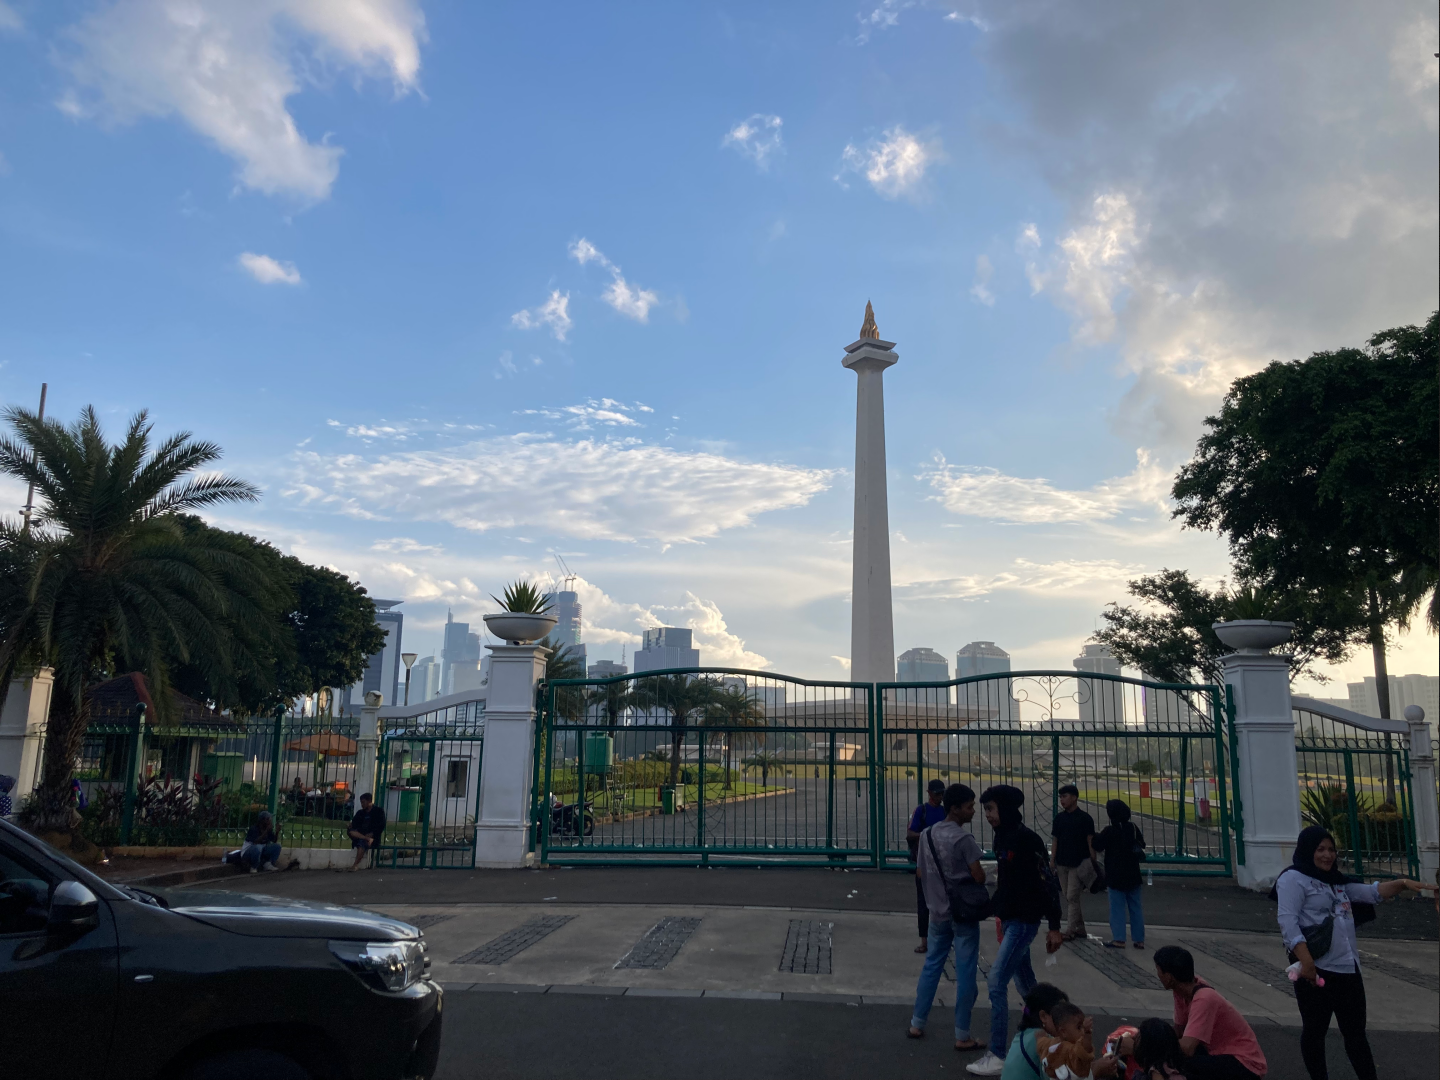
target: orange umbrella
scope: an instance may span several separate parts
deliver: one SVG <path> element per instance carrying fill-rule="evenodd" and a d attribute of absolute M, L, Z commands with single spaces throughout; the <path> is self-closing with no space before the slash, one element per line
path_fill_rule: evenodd
<path fill-rule="evenodd" d="M 355 740 L 332 731 L 324 731 L 293 740 L 286 744 L 286 750 L 334 756 L 355 756 L 357 752 L 357 745 Z"/>

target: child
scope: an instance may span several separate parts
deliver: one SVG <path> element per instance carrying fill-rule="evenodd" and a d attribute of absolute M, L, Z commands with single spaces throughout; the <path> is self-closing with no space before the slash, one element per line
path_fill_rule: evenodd
<path fill-rule="evenodd" d="M 1055 1005 L 1049 1012 L 1053 1032 L 1049 1037 L 1038 1040 L 1045 1075 L 1053 1080 L 1080 1080 L 1090 1075 L 1095 1056 L 1092 1039 L 1093 1019 L 1086 1016 L 1080 1008 L 1067 1001 Z"/>
<path fill-rule="evenodd" d="M 1054 1034 L 1050 1013 L 1058 1004 L 1068 1001 L 1065 992 L 1049 983 L 1040 982 L 1024 997 L 1024 1008 L 1018 1030 L 1008 1050 L 1003 1067 L 1002 1078 L 1016 1078 L 1020 1080 L 1041 1080 L 1042 1074 L 1040 1045 L 1046 1041 L 1046 1036 Z"/>
<path fill-rule="evenodd" d="M 1134 1041 L 1134 1059 L 1142 1070 L 1141 1075 L 1147 1080 L 1164 1080 L 1181 1076 L 1180 1068 L 1183 1058 L 1178 1036 L 1173 1025 L 1161 1019 L 1150 1019 L 1143 1022 Z"/>

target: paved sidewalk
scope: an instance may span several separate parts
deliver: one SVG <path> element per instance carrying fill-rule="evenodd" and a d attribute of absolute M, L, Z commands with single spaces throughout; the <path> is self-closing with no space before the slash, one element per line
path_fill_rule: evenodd
<path fill-rule="evenodd" d="M 912 953 L 913 925 L 908 914 L 684 905 L 627 905 L 581 906 L 544 902 L 539 905 L 385 905 L 378 909 L 421 926 L 429 940 L 434 976 L 452 991 L 734 997 L 907 1005 L 912 1001 L 922 957 Z M 1152 926 L 1145 950 L 1105 950 L 1096 939 L 1066 945 L 1048 968 L 1042 940 L 1031 948 L 1036 976 L 1061 986 L 1084 1008 L 1118 1015 L 1170 1015 L 1172 997 L 1158 986 L 1149 957 L 1158 946 L 1177 943 L 1193 951 L 1199 972 L 1257 1024 L 1286 1025 L 1298 1022 L 1293 992 L 1282 971 L 1286 961 L 1277 935 Z M 1434 943 L 1369 942 L 1366 977 L 1372 1030 L 1440 1031 L 1440 953 Z M 981 932 L 981 967 L 986 970 L 997 949 L 995 934 L 988 924 Z M 953 970 L 940 992 L 941 1008 L 954 1002 Z"/>

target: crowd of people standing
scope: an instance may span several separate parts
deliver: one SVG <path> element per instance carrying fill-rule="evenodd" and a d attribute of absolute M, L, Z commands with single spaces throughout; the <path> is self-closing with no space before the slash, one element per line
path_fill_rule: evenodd
<path fill-rule="evenodd" d="M 1127 948 L 1127 926 L 1133 947 L 1145 948 L 1141 863 L 1146 858 L 1144 837 L 1124 800 L 1112 799 L 1105 806 L 1110 825 L 1097 834 L 1073 784 L 1059 789 L 1061 809 L 1053 820 L 1050 847 L 1022 821 L 1024 794 L 1012 785 L 992 785 L 978 797 L 968 785 L 934 782 L 909 823 L 924 959 L 907 1036 L 922 1039 L 946 962 L 953 953 L 955 974 L 954 1049 L 984 1053 L 965 1067 L 970 1074 L 1013 1080 L 1081 1080 L 1085 1077 L 1156 1080 L 1262 1080 L 1269 1067 L 1253 1029 L 1232 1003 L 1197 973 L 1191 952 L 1169 945 L 1152 954 L 1158 985 L 1173 994 L 1173 1016 L 1120 1027 L 1097 1043 L 1091 1019 L 1058 987 L 1037 981 L 1030 959 L 1031 945 L 1045 923 L 1047 954 L 1086 934 L 1081 900 L 1086 889 L 1109 892 L 1110 948 Z M 1301 831 L 1292 861 L 1272 891 L 1282 938 L 1298 973 L 1294 989 L 1302 1021 L 1300 1053 L 1311 1080 L 1328 1080 L 1324 1042 L 1332 1017 L 1338 1022 L 1347 1054 L 1359 1080 L 1375 1080 L 1377 1073 L 1365 1032 L 1366 1004 L 1354 926 L 1374 917 L 1374 905 L 1407 889 L 1431 888 L 1406 879 L 1364 885 L 1337 870 L 1334 837 L 1314 826 Z M 995 920 L 999 942 L 987 977 L 990 1011 L 988 1038 L 974 1039 L 970 1023 L 976 999 L 981 926 Z M 977 815 L 977 805 L 994 832 L 995 890 L 990 895 L 978 840 L 967 826 Z M 1009 987 L 1013 981 L 1024 1004 L 1015 1036 L 1009 1032 Z"/>

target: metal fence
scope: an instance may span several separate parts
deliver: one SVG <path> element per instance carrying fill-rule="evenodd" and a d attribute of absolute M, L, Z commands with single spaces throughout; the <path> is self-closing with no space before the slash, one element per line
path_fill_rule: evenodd
<path fill-rule="evenodd" d="M 1106 800 L 1123 797 L 1146 836 L 1156 871 L 1229 874 L 1232 855 L 1227 775 L 1234 775 L 1222 692 L 1215 686 L 1167 684 L 1074 672 L 1016 672 L 930 684 L 817 682 L 740 669 L 687 668 L 595 679 L 560 680 L 543 686 L 535 775 L 534 847 L 548 863 L 787 863 L 898 866 L 908 863 L 905 829 L 931 778 L 967 783 L 978 792 L 993 783 L 1011 783 L 1026 792 L 1026 822 L 1048 839 L 1061 784 L 1076 783 L 1083 807 L 1104 827 Z M 989 828 L 977 817 L 976 833 L 987 850 L 993 841 Z"/>
<path fill-rule="evenodd" d="M 1348 873 L 1375 876 L 1419 876 L 1419 862 L 1415 831 L 1414 794 L 1411 783 L 1409 729 L 1403 722 L 1372 718 L 1308 698 L 1293 698 L 1302 817 L 1307 825 L 1322 825 L 1334 835 L 1340 854 L 1339 866 Z"/>

